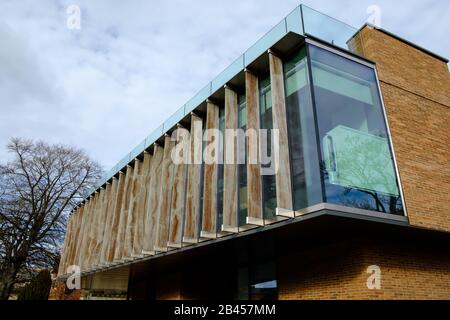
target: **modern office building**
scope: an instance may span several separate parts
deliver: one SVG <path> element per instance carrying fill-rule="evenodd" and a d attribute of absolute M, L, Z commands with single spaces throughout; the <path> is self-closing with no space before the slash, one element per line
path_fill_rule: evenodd
<path fill-rule="evenodd" d="M 301 4 L 213 80 L 124 158 L 73 211 L 70 217 L 59 272 L 61 283 L 69 276 L 73 265 L 81 267 L 81 296 L 85 298 L 120 297 L 131 299 L 429 299 L 450 299 L 450 76 L 446 59 L 377 27 L 366 24 L 358 30 Z M 176 162 L 172 158 L 181 144 L 180 155 L 186 161 Z M 269 161 L 262 162 L 261 153 L 267 153 Z M 208 154 L 219 161 L 206 161 Z M 223 135 L 216 135 L 209 129 L 217 129 Z M 243 152 L 244 161 L 237 159 Z"/>

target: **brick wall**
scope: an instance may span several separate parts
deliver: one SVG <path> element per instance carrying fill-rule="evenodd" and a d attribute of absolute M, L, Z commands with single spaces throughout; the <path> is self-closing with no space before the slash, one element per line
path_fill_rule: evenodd
<path fill-rule="evenodd" d="M 412 225 L 441 230 L 450 231 L 450 77 L 447 64 L 441 60 L 399 40 L 380 30 L 374 29 L 366 26 L 349 42 L 349 46 L 356 52 L 376 62 L 390 128 L 402 182 L 405 199 L 410 221 Z"/>
<path fill-rule="evenodd" d="M 450 299 L 450 256 L 439 250 L 432 250 L 425 246 L 421 246 L 383 242 L 370 242 L 358 240 L 356 241 L 345 241 L 320 247 L 314 247 L 307 251 L 284 257 L 279 261 L 278 273 L 279 299 L 295 300 L 300 299 Z M 371 274 L 367 273 L 367 268 L 372 265 L 380 266 L 381 273 L 381 286 L 379 290 L 371 290 L 367 288 L 367 279 Z"/>

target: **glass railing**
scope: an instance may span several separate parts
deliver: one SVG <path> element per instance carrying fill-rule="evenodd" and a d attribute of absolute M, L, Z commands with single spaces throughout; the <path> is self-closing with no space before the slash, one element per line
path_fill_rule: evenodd
<path fill-rule="evenodd" d="M 172 128 L 181 120 L 209 97 L 270 48 L 287 34 L 293 32 L 302 35 L 310 35 L 340 47 L 344 49 L 348 49 L 346 42 L 356 33 L 357 29 L 342 22 L 308 7 L 304 5 L 299 5 L 275 26 L 219 74 L 184 105 L 180 108 L 167 120 L 161 126 L 157 128 L 142 142 L 127 155 L 102 178 L 97 185 L 97 188 L 101 186 L 112 177 L 121 169 L 158 139 L 166 132 Z"/>
<path fill-rule="evenodd" d="M 348 50 L 347 41 L 356 33 L 357 29 L 331 17 L 319 12 L 306 6 L 302 5 L 301 7 L 304 26 L 304 34 L 311 35 L 325 41 Z"/>

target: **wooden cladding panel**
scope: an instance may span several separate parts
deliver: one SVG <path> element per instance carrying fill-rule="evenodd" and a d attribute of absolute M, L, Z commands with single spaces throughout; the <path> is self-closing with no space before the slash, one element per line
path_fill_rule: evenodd
<path fill-rule="evenodd" d="M 88 240 L 89 234 L 89 225 L 91 216 L 90 215 L 90 206 L 91 208 L 90 198 L 83 205 L 84 209 L 82 225 L 82 236 L 80 239 L 80 247 L 78 257 L 78 263 L 81 268 L 84 269 L 84 264 L 86 253 L 86 247 Z"/>
<path fill-rule="evenodd" d="M 189 158 L 187 179 L 186 206 L 183 242 L 193 243 L 198 241 L 199 233 L 199 227 L 198 223 L 200 211 L 200 199 L 201 191 L 199 187 L 201 183 L 200 179 L 201 175 L 202 149 L 202 119 L 194 114 L 191 114 L 191 126 Z"/>
<path fill-rule="evenodd" d="M 238 181 L 237 148 L 237 142 L 234 137 L 225 133 L 224 138 L 225 161 L 224 166 L 224 183 L 223 206 L 223 225 L 226 227 L 237 227 L 238 225 L 237 211 L 238 205 L 237 203 L 238 199 Z M 237 93 L 225 86 L 225 130 L 234 130 L 238 128 L 238 98 Z M 227 152 L 230 148 L 233 149 L 234 159 L 227 160 Z"/>
<path fill-rule="evenodd" d="M 88 248 L 88 253 L 87 268 L 92 268 L 95 262 L 96 254 L 97 241 L 98 231 L 100 223 L 100 212 L 104 194 L 103 189 L 100 189 L 96 194 L 92 220 L 92 226 L 90 230 L 90 240 Z"/>
<path fill-rule="evenodd" d="M 169 230 L 169 223 L 172 191 L 174 172 L 174 165 L 172 159 L 172 151 L 174 143 L 167 134 L 165 137 L 163 160 L 161 166 L 161 182 L 159 186 L 160 199 L 159 203 L 156 230 L 156 237 L 154 251 L 167 251 L 168 236 Z"/>
<path fill-rule="evenodd" d="M 284 80 L 283 65 L 282 60 L 272 53 L 269 54 L 270 76 L 271 82 L 272 104 L 273 129 L 278 130 L 279 138 L 279 142 L 273 145 L 274 155 L 279 157 L 279 161 L 276 161 L 278 167 L 276 171 L 276 185 L 277 207 L 282 209 L 293 210 L 292 195 L 292 189 L 290 167 L 289 146 L 288 141 L 287 118 L 285 95 Z"/>
<path fill-rule="evenodd" d="M 142 255 L 144 235 L 145 218 L 147 210 L 148 204 L 148 193 L 150 189 L 150 177 L 151 169 L 152 157 L 149 153 L 145 152 L 143 161 L 142 166 L 142 172 L 140 176 L 140 180 L 139 185 L 140 188 L 138 198 L 136 212 L 136 225 L 134 235 L 132 253 L 132 257 L 139 257 Z"/>
<path fill-rule="evenodd" d="M 219 136 L 216 135 L 219 130 L 219 107 L 216 105 L 208 101 L 207 106 L 206 128 L 205 135 L 205 158 L 203 182 L 203 200 L 202 223 L 202 232 L 205 232 L 209 234 L 215 234 L 217 229 L 217 182 L 219 151 Z"/>
<path fill-rule="evenodd" d="M 122 196 L 122 202 L 120 212 L 120 217 L 117 232 L 116 244 L 115 248 L 114 259 L 116 261 L 121 261 L 124 253 L 126 224 L 128 219 L 128 213 L 130 200 L 131 188 L 134 170 L 131 166 L 127 166 L 127 169 L 125 175 L 125 181 L 124 190 Z"/>
<path fill-rule="evenodd" d="M 58 274 L 60 274 L 65 273 L 66 267 L 66 262 L 68 254 L 68 250 L 71 239 L 72 229 L 72 225 L 73 219 L 69 219 L 68 223 L 67 224 L 67 230 L 65 236 L 62 254 L 61 256 L 60 263 L 58 270 Z"/>
<path fill-rule="evenodd" d="M 111 231 L 110 242 L 108 247 L 107 258 L 107 262 L 113 262 L 114 258 L 117 240 L 119 224 L 120 224 L 120 216 L 125 185 L 126 178 L 124 173 L 119 172 L 117 191 L 115 195 L 114 204 L 114 208 L 112 220 L 111 225 Z"/>
<path fill-rule="evenodd" d="M 188 150 L 189 144 L 189 136 L 187 130 L 179 128 L 176 132 L 175 138 L 177 142 L 177 146 L 180 146 L 179 151 L 180 162 L 174 164 L 174 179 L 172 191 L 171 206 L 171 210 L 169 231 L 168 246 L 171 247 L 180 247 L 182 243 L 183 229 L 183 220 L 185 209 L 185 193 L 186 189 L 187 163 L 189 154 Z"/>
<path fill-rule="evenodd" d="M 260 147 L 260 139 L 259 135 L 260 125 L 259 96 L 259 91 L 258 78 L 253 74 L 248 71 L 245 72 L 246 100 L 247 136 L 247 190 L 248 218 L 261 220 L 263 219 L 262 200 L 262 184 L 259 159 Z"/>
<path fill-rule="evenodd" d="M 128 213 L 126 228 L 125 232 L 124 245 L 123 259 L 130 258 L 132 255 L 134 236 L 136 226 L 137 222 L 137 212 L 139 197 L 139 193 L 141 190 L 140 182 L 142 171 L 142 161 L 136 158 L 134 162 L 133 176 L 129 186 L 130 190 L 129 208 Z"/>
<path fill-rule="evenodd" d="M 107 208 L 105 224 L 105 231 L 103 237 L 103 243 L 101 252 L 100 263 L 102 265 L 107 264 L 108 260 L 108 252 L 110 245 L 111 241 L 112 229 L 113 220 L 114 216 L 115 200 L 118 187 L 118 178 L 113 177 L 111 185 L 111 190 L 108 197 L 107 202 L 108 200 Z"/>
<path fill-rule="evenodd" d="M 90 260 L 92 259 L 91 254 L 91 250 L 93 242 L 93 238 L 95 231 L 95 212 L 96 206 L 98 202 L 98 192 L 95 192 L 94 196 L 89 200 L 89 221 L 87 227 L 87 240 L 84 249 L 85 253 L 84 254 L 83 265 L 83 269 L 88 269 L 90 266 Z"/>
<path fill-rule="evenodd" d="M 107 202 L 109 195 L 111 191 L 111 185 L 108 183 L 105 188 L 101 188 L 100 193 L 100 204 L 98 208 L 97 215 L 97 222 L 98 220 L 96 231 L 95 243 L 95 247 L 93 251 L 94 257 L 92 265 L 95 266 L 99 266 L 100 262 L 101 252 L 103 244 L 103 237 L 105 229 L 105 224 L 107 208 Z"/>
<path fill-rule="evenodd" d="M 151 171 L 150 189 L 148 190 L 148 194 L 149 202 L 147 207 L 144 236 L 143 253 L 144 254 L 150 255 L 154 254 L 155 234 L 156 229 L 156 225 L 158 214 L 160 195 L 158 191 L 161 183 L 161 165 L 163 157 L 163 148 L 156 144 L 155 143 L 153 153 L 153 158 L 152 162 Z"/>
<path fill-rule="evenodd" d="M 70 240 L 69 247 L 68 255 L 67 259 L 65 263 L 65 270 L 67 270 L 67 267 L 75 264 L 75 253 L 78 246 L 78 244 L 77 246 L 79 236 L 80 228 L 79 228 L 81 216 L 80 209 L 79 207 L 75 212 L 70 218 L 70 219 L 74 225 L 71 232 L 73 233 L 73 235 Z"/>

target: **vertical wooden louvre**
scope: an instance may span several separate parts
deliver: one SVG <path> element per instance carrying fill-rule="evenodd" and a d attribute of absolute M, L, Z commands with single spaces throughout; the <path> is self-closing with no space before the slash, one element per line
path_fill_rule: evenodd
<path fill-rule="evenodd" d="M 174 167 L 172 159 L 172 151 L 174 144 L 169 135 L 165 135 L 163 160 L 161 166 L 161 182 L 159 187 L 160 199 L 157 213 L 158 211 L 157 223 L 156 228 L 155 251 L 163 252 L 167 251 L 170 212 L 173 181 L 174 171 Z"/>
<path fill-rule="evenodd" d="M 228 87 L 225 87 L 225 124 L 224 147 L 224 184 L 223 207 L 223 224 L 222 229 L 223 231 L 236 232 L 238 231 L 238 219 L 237 215 L 238 205 L 238 184 L 237 143 L 232 132 L 238 128 L 238 98 L 237 93 L 232 90 Z"/>
<path fill-rule="evenodd" d="M 180 152 L 176 155 L 178 158 L 177 162 L 174 166 L 174 179 L 172 191 L 170 223 L 169 229 L 168 248 L 178 248 L 182 246 L 183 225 L 183 221 L 185 209 L 185 196 L 186 186 L 187 164 L 189 153 L 189 132 L 185 129 L 179 126 L 174 136 L 177 142 L 175 153 L 176 152 Z"/>
<path fill-rule="evenodd" d="M 203 182 L 203 198 L 202 223 L 201 238 L 216 238 L 217 234 L 217 185 L 218 164 L 219 158 L 219 141 L 220 135 L 218 135 L 219 131 L 219 107 L 211 102 L 207 100 L 207 110 L 205 138 L 205 158 Z"/>
<path fill-rule="evenodd" d="M 114 261 L 115 252 L 117 240 L 119 224 L 120 224 L 120 214 L 121 210 L 126 178 L 124 173 L 120 171 L 119 174 L 117 191 L 115 196 L 114 203 L 114 207 L 113 216 L 111 224 L 111 236 L 107 254 L 107 263 L 113 263 Z"/>
<path fill-rule="evenodd" d="M 260 151 L 260 138 L 259 134 L 260 126 L 259 95 L 259 91 L 258 78 L 247 69 L 245 73 L 246 95 L 247 136 L 247 180 L 248 190 L 247 197 L 248 209 L 247 224 L 264 225 L 262 205 L 262 185 L 260 167 L 260 161 L 259 157 Z"/>
<path fill-rule="evenodd" d="M 87 241 L 85 247 L 85 257 L 83 263 L 83 267 L 87 270 L 91 267 L 90 263 L 92 259 L 92 248 L 94 240 L 95 230 L 95 219 L 96 215 L 95 214 L 96 206 L 98 202 L 99 193 L 95 192 L 94 196 L 89 200 L 90 208 L 89 221 L 87 233 Z"/>
<path fill-rule="evenodd" d="M 136 216 L 136 225 L 134 235 L 132 253 L 132 257 L 142 257 L 142 253 L 143 247 L 144 236 L 145 218 L 149 201 L 148 200 L 148 193 L 150 189 L 150 177 L 151 170 L 152 156 L 148 152 L 144 152 L 142 167 L 142 172 L 140 176 L 139 191 Z"/>
<path fill-rule="evenodd" d="M 131 188 L 132 180 L 134 172 L 133 168 L 131 166 L 127 166 L 127 169 L 125 175 L 125 182 L 120 213 L 119 226 L 118 224 L 116 243 L 114 257 L 114 261 L 121 262 L 123 257 L 125 242 L 125 237 L 126 225 L 128 218 L 128 213 L 130 201 L 129 202 L 131 192 Z"/>
<path fill-rule="evenodd" d="M 288 141 L 287 118 L 284 83 L 283 64 L 281 59 L 276 56 L 271 52 L 269 52 L 270 77 L 271 81 L 272 105 L 273 129 L 278 130 L 279 142 L 274 144 L 273 149 L 274 155 L 278 157 L 276 175 L 277 214 L 282 214 L 294 217 L 292 198 L 292 189 L 290 169 L 290 162 Z"/>
<path fill-rule="evenodd" d="M 151 255 L 155 254 L 154 250 L 156 225 L 158 214 L 160 195 L 158 191 L 161 183 L 161 176 L 160 172 L 163 155 L 163 148 L 156 144 L 154 144 L 152 165 L 151 168 L 151 174 L 150 188 L 148 193 L 149 203 L 147 208 L 146 217 L 144 236 L 144 241 L 142 254 L 146 255 Z"/>
<path fill-rule="evenodd" d="M 84 225 L 85 213 L 86 206 L 85 205 L 81 205 L 77 210 L 78 211 L 77 216 L 78 214 L 78 234 L 76 242 L 76 247 L 74 253 L 73 264 L 79 266 L 80 264 L 79 260 L 80 252 L 83 236 L 84 228 L 83 230 Z"/>
<path fill-rule="evenodd" d="M 199 187 L 201 184 L 200 180 L 201 174 L 202 152 L 202 119 L 195 114 L 191 114 L 191 122 L 190 147 L 189 154 L 186 199 L 186 206 L 184 230 L 183 243 L 191 244 L 198 242 L 199 234 L 200 199 L 201 191 Z"/>
<path fill-rule="evenodd" d="M 133 176 L 128 187 L 130 188 L 130 196 L 129 200 L 127 221 L 126 225 L 124 243 L 124 250 L 122 258 L 123 260 L 130 259 L 132 255 L 134 236 L 137 220 L 137 209 L 139 197 L 140 185 L 140 177 L 142 173 L 142 161 L 138 159 L 134 160 Z"/>
<path fill-rule="evenodd" d="M 107 201 L 108 201 L 107 208 L 105 224 L 105 231 L 103 237 L 102 243 L 102 247 L 100 261 L 100 265 L 108 265 L 108 250 L 111 242 L 112 228 L 113 221 L 114 215 L 115 201 L 118 185 L 118 179 L 113 176 L 110 188 L 110 192 Z"/>

